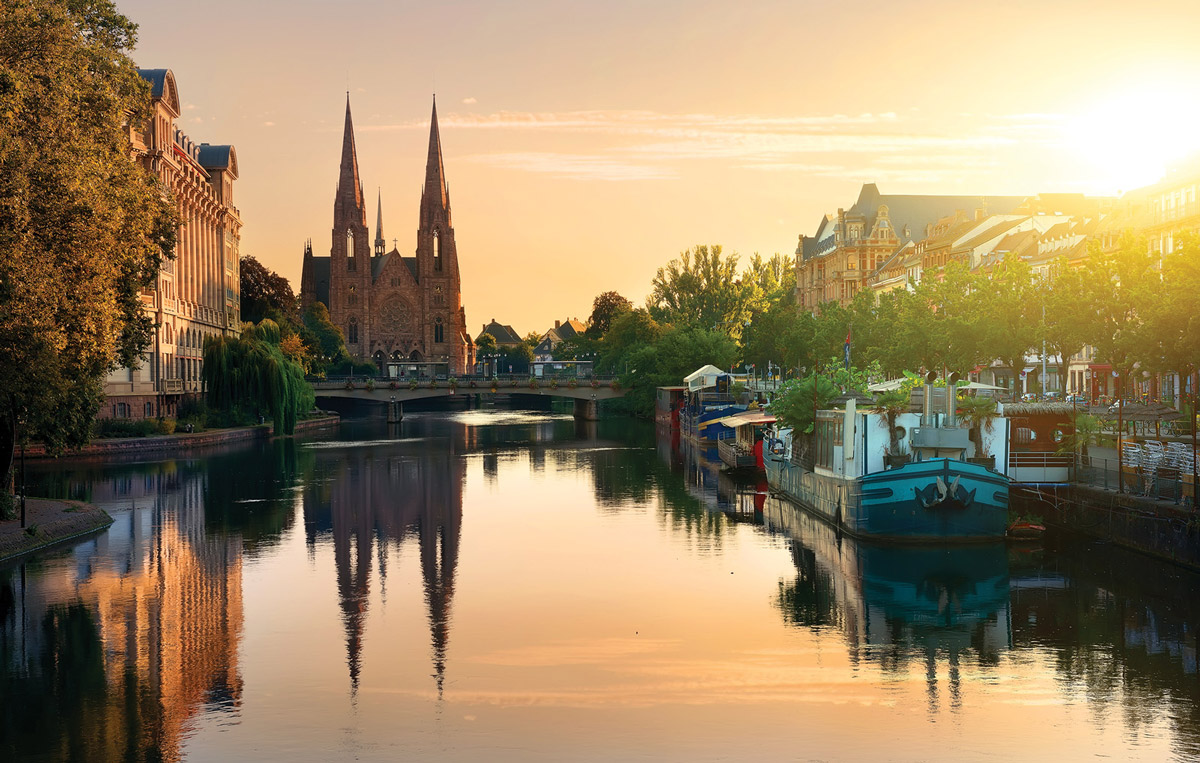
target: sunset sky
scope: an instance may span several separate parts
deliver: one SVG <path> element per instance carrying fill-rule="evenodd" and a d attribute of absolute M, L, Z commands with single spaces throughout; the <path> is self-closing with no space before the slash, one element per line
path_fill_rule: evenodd
<path fill-rule="evenodd" d="M 473 335 L 492 317 L 524 333 L 544 331 L 556 319 L 588 316 L 595 294 L 612 289 L 641 304 L 657 268 L 696 243 L 716 243 L 744 255 L 794 252 L 799 233 L 812 234 L 821 215 L 852 204 L 863 182 L 877 182 L 884 193 L 1024 194 L 1077 191 L 1108 195 L 1151 183 L 1170 165 L 1200 149 L 1200 4 L 1190 1 L 946 3 L 627 1 L 436 2 L 229 0 L 189 3 L 117 0 L 120 10 L 140 24 L 137 64 L 174 70 L 184 108 L 181 124 L 195 142 L 233 143 L 241 166 L 234 200 L 244 220 L 242 250 L 299 284 L 303 243 L 311 237 L 317 254 L 328 254 L 346 91 L 350 90 L 361 174 L 374 238 L 376 188 L 382 188 L 385 236 L 407 254 L 414 249 L 431 99 L 436 91 L 469 329 Z"/>

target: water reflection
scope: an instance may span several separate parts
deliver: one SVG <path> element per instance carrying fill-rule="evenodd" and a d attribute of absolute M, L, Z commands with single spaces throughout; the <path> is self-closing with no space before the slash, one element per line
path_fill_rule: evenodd
<path fill-rule="evenodd" d="M 957 711 L 961 702 L 961 661 L 968 653 L 982 669 L 995 664 L 1012 645 L 1009 606 L 1009 580 L 1007 550 L 1003 544 L 942 548 L 915 548 L 866 544 L 836 533 L 833 527 L 779 498 L 770 498 L 764 507 L 769 531 L 787 535 L 798 574 L 793 582 L 781 581 L 777 601 L 786 623 L 811 628 L 836 628 L 841 632 L 854 663 L 873 663 L 888 674 L 905 674 L 914 660 L 925 664 L 929 713 L 938 713 L 942 699 L 938 683 L 938 662 L 944 660 L 947 666 L 950 708 Z"/>
<path fill-rule="evenodd" d="M 38 465 L 33 474 L 42 491 L 99 502 L 117 518 L 111 531 L 67 553 L 0 572 L 0 760 L 158 758 L 442 758 L 473 759 L 503 749 L 510 758 L 629 758 L 650 750 L 665 758 L 739 757 L 751 742 L 769 759 L 793 758 L 800 736 L 814 758 L 957 758 L 956 740 L 969 737 L 991 754 L 1018 758 L 1010 727 L 1041 718 L 1056 729 L 1028 742 L 1048 750 L 1065 733 L 1083 754 L 1117 752 L 1129 757 L 1200 758 L 1200 684 L 1197 669 L 1200 576 L 1110 549 L 1062 544 L 1030 553 L 993 545 L 951 550 L 891 548 L 857 544 L 750 481 L 734 479 L 685 443 L 653 442 L 652 430 L 625 422 L 575 423 L 569 415 L 470 411 L 410 417 L 401 425 L 352 424 L 327 441 L 278 441 L 229 452 L 153 463 Z"/>
<path fill-rule="evenodd" d="M 178 759 L 183 740 L 200 712 L 238 718 L 243 690 L 237 654 L 243 619 L 242 591 L 243 539 L 237 532 L 210 533 L 208 508 L 209 472 L 188 463 L 137 464 L 104 477 L 98 467 L 80 467 L 72 477 L 56 476 L 71 492 L 106 507 L 115 520 L 108 532 L 64 555 L 0 571 L 0 648 L 4 663 L 0 695 L 5 698 L 3 749 L 8 759 L 39 755 L 88 759 Z"/>
<path fill-rule="evenodd" d="M 373 564 L 377 564 L 380 586 L 386 586 L 388 547 L 398 548 L 412 536 L 419 545 L 420 565 L 431 638 L 434 674 L 439 698 L 443 694 L 454 582 L 461 535 L 465 466 L 464 453 L 473 430 L 463 427 L 449 436 L 417 423 L 400 440 L 360 447 L 361 441 L 316 444 L 311 450 L 316 453 L 316 466 L 303 495 L 306 540 L 311 552 L 324 535 L 332 539 L 340 609 L 345 632 L 346 656 L 352 695 L 358 691 Z"/>

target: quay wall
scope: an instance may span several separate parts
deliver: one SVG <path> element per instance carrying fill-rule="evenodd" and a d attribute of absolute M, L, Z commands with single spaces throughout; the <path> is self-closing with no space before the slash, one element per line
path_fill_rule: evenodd
<path fill-rule="evenodd" d="M 1012 506 L 1043 515 L 1048 526 L 1102 540 L 1190 568 L 1200 569 L 1200 513 L 1186 506 L 1089 486 L 1075 485 L 1055 488 L 1014 488 Z"/>
<path fill-rule="evenodd" d="M 255 426 L 209 430 L 202 432 L 130 438 L 112 438 L 96 439 L 80 450 L 66 452 L 61 456 L 66 458 L 122 455 L 132 453 L 175 453 L 234 443 L 269 439 L 272 435 L 272 427 L 269 423 Z M 295 430 L 296 435 L 336 428 L 340 422 L 340 415 L 327 415 L 320 417 L 298 421 Z M 48 458 L 41 443 L 27 445 L 25 456 L 31 459 Z"/>

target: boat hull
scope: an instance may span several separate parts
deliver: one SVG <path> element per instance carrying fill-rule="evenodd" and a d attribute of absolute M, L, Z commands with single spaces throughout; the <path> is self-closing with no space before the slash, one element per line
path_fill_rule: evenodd
<path fill-rule="evenodd" d="M 1004 539 L 1008 522 L 1008 479 L 979 465 L 950 459 L 935 459 L 908 463 L 901 467 L 856 478 L 848 478 L 808 470 L 777 455 L 765 458 L 767 479 L 771 488 L 844 531 L 857 537 L 894 542 L 928 543 L 933 542 L 951 543 L 1000 541 Z"/>

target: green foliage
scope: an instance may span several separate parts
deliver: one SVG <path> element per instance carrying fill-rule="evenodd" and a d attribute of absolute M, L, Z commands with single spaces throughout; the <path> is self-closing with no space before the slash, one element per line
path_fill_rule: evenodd
<path fill-rule="evenodd" d="M 477 350 L 477 356 L 485 354 L 495 353 L 497 349 L 496 339 L 490 334 L 485 332 L 476 338 L 475 342 Z"/>
<path fill-rule="evenodd" d="M 633 309 L 633 304 L 614 290 L 600 294 L 595 298 L 587 332 L 588 337 L 595 339 L 604 335 L 608 330 L 616 317 Z"/>
<path fill-rule="evenodd" d="M 668 329 L 651 342 L 640 344 L 626 355 L 627 365 L 620 377 L 619 385 L 630 390 L 625 397 L 612 403 L 616 409 L 639 417 L 652 417 L 654 411 L 656 386 L 678 385 L 684 377 L 704 365 L 711 364 L 720 368 L 728 368 L 736 359 L 738 351 L 735 343 L 722 332 L 690 327 Z"/>
<path fill-rule="evenodd" d="M 889 454 L 896 455 L 901 455 L 901 447 L 896 429 L 896 417 L 909 411 L 911 386 L 905 385 L 899 389 L 885 392 L 878 394 L 871 410 L 882 417 L 880 422 L 887 427 L 889 435 Z"/>
<path fill-rule="evenodd" d="M 320 302 L 314 302 L 305 309 L 303 316 L 303 323 L 309 334 L 306 344 L 311 342 L 310 347 L 313 357 L 317 359 L 321 367 L 326 368 L 328 372 L 333 373 L 331 366 L 342 362 L 348 358 L 344 336 L 340 328 L 332 323 L 327 306 Z"/>
<path fill-rule="evenodd" d="M 314 393 L 299 365 L 284 356 L 277 342 L 278 328 L 272 321 L 266 321 L 246 330 L 240 338 L 220 337 L 207 341 L 204 348 L 204 377 L 208 392 L 209 409 L 231 415 L 244 416 L 247 411 L 269 411 L 276 434 L 292 434 L 299 415 L 311 409 L 315 402 Z"/>
<path fill-rule="evenodd" d="M 812 432 L 815 419 L 815 411 L 826 408 L 831 401 L 843 392 L 828 375 L 809 373 L 804 378 L 787 380 L 769 404 L 769 409 L 785 426 L 793 428 L 793 432 L 808 434 Z"/>
<path fill-rule="evenodd" d="M 140 130 L 149 112 L 149 88 L 126 53 L 134 46 L 136 26 L 105 0 L 63 3 L 52 0 L 5 2 L 0 17 L 0 490 L 12 488 L 12 456 L 18 440 L 38 439 L 53 453 L 85 444 L 102 398 L 105 374 L 120 365 L 135 365 L 154 334 L 153 321 L 143 310 L 138 292 L 155 280 L 162 261 L 174 248 L 176 221 L 173 205 L 157 178 L 130 159 L 129 124 Z"/>
<path fill-rule="evenodd" d="M 970 395 L 959 397 L 956 405 L 960 421 L 968 426 L 970 439 L 975 445 L 975 453 L 980 456 L 987 456 L 982 439 L 982 432 L 990 432 L 994 421 L 998 416 L 996 400 L 991 397 L 985 397 Z"/>
<path fill-rule="evenodd" d="M 287 279 L 265 267 L 252 256 L 246 255 L 240 259 L 240 310 L 243 322 L 259 322 L 266 318 L 283 317 L 296 324 L 299 320 L 298 301 Z"/>
<path fill-rule="evenodd" d="M 737 271 L 738 254 L 722 255 L 721 245 L 700 245 L 681 253 L 679 258 L 658 269 L 646 305 L 655 321 L 666 324 L 720 330 L 736 340 L 756 308 L 765 308 L 758 284 L 749 279 L 740 278 Z"/>

